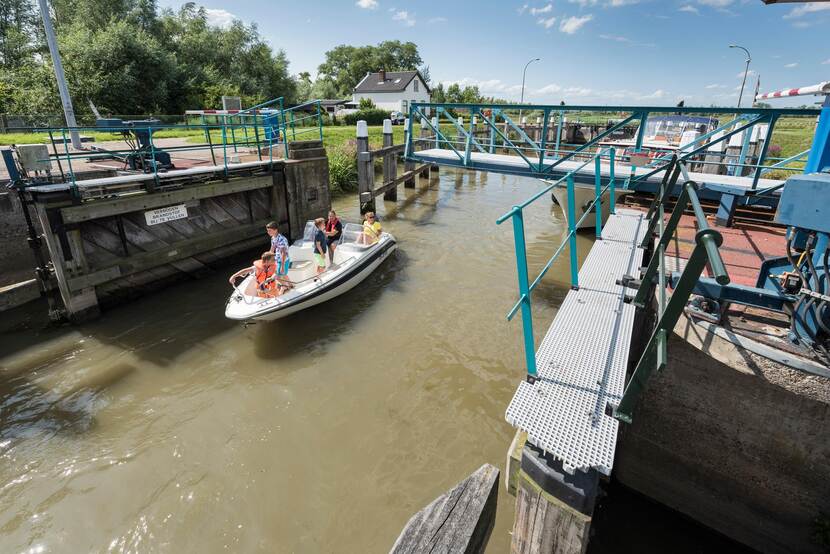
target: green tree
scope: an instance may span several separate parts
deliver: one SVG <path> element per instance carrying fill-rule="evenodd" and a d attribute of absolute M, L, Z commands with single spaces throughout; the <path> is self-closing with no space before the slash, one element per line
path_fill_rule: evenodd
<path fill-rule="evenodd" d="M 416 70 L 423 62 L 414 43 L 395 40 L 382 42 L 375 46 L 360 46 L 340 45 L 326 52 L 324 61 L 318 68 L 319 77 L 328 80 L 334 84 L 338 96 L 344 97 L 350 95 L 357 84 L 368 73 L 383 69 L 390 71 Z"/>

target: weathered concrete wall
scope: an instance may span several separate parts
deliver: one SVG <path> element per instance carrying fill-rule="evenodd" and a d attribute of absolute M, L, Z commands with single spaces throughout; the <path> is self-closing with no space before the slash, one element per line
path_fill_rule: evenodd
<path fill-rule="evenodd" d="M 615 476 L 624 484 L 727 535 L 764 552 L 818 552 L 822 551 L 811 539 L 819 513 L 830 513 L 830 380 L 795 371 L 738 348 L 681 318 L 668 347 L 669 359 L 666 369 L 651 381 L 638 406 L 631 425 L 622 425 L 615 463 Z"/>
<path fill-rule="evenodd" d="M 306 221 L 320 217 L 326 217 L 331 205 L 329 186 L 329 168 L 325 149 L 316 141 L 291 143 L 289 154 L 290 159 L 286 162 L 284 170 L 285 182 L 288 200 L 289 219 L 291 223 L 290 234 L 292 239 L 302 239 L 302 234 Z"/>
<path fill-rule="evenodd" d="M 330 208 L 328 165 L 323 146 L 317 141 L 291 145 L 292 159 L 254 168 L 238 168 L 227 177 L 218 171 L 207 179 L 181 182 L 181 186 L 161 187 L 155 190 L 139 190 L 134 194 L 112 197 L 106 194 L 74 204 L 67 191 L 31 191 L 38 227 L 43 230 L 60 298 L 50 296 L 50 307 L 57 317 L 65 307 L 65 315 L 75 321 L 96 315 L 100 306 L 139 296 L 174 280 L 185 278 L 198 278 L 208 274 L 207 268 L 243 251 L 255 256 L 270 247 L 264 226 L 273 219 L 291 239 L 300 239 L 306 220 L 324 216 Z M 183 218 L 147 221 L 147 211 L 181 206 L 185 209 L 175 208 Z"/>
<path fill-rule="evenodd" d="M 27 230 L 18 193 L 14 191 L 1 191 L 0 196 L 0 288 L 9 285 L 32 278 L 35 263 L 27 241 Z"/>

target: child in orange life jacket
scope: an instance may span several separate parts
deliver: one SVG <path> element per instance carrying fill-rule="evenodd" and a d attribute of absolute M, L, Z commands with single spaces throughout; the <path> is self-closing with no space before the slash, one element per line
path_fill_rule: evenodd
<path fill-rule="evenodd" d="M 254 261 L 252 266 L 241 270 L 232 275 L 229 279 L 230 284 L 234 287 L 237 279 L 254 273 L 257 285 L 257 296 L 262 297 L 270 297 L 279 296 L 283 291 L 283 287 L 276 281 L 276 266 L 274 253 L 269 251 L 263 253 L 260 259 Z"/>

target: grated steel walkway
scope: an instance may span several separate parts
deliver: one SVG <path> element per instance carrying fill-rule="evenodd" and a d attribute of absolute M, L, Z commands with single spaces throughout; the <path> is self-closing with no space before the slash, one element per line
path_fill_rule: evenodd
<path fill-rule="evenodd" d="M 632 305 L 624 303 L 626 289 L 615 282 L 626 274 L 634 274 L 642 263 L 643 251 L 638 247 L 646 231 L 645 213 L 629 209 L 618 209 L 616 214 L 610 216 L 602 232 L 603 240 L 596 241 L 579 272 L 579 289 L 568 292 L 537 352 L 538 380 L 533 384 L 523 381 L 519 386 L 506 412 L 506 421 L 528 433 L 528 441 L 560 458 L 567 473 L 593 469 L 610 476 L 613 463 L 619 422 L 604 413 L 608 401 L 618 402 L 623 394 L 635 309 Z"/>
<path fill-rule="evenodd" d="M 494 154 L 478 152 L 470 152 L 471 168 L 499 173 L 507 173 L 526 174 L 528 169 L 527 162 L 519 156 L 507 154 Z M 688 172 L 689 178 L 704 186 L 727 187 L 738 190 L 743 189 L 749 191 L 752 187 L 752 177 L 710 174 L 695 172 Z M 412 152 L 411 157 L 419 161 L 464 167 L 466 166 L 456 153 L 448 149 L 433 148 Z M 594 176 L 593 162 L 583 167 L 584 160 L 567 160 L 558 164 L 550 178 L 557 178 L 568 172 L 576 170 L 577 175 Z M 620 182 L 629 176 L 633 170 L 635 176 L 643 175 L 653 168 L 634 167 L 618 161 L 615 165 L 615 172 Z M 783 184 L 781 180 L 760 178 L 756 188 L 763 189 Z M 647 181 L 653 184 L 661 182 L 664 172 L 660 171 L 649 177 Z M 600 170 L 603 177 L 610 177 L 610 165 L 602 162 Z M 554 163 L 556 159 L 545 159 L 543 165 L 548 167 Z M 538 163 L 538 157 L 527 156 L 532 163 Z"/>

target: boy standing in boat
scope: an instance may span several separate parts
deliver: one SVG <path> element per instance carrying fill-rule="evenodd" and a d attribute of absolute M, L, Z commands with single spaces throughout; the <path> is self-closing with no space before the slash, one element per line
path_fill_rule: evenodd
<path fill-rule="evenodd" d="M 327 239 L 325 229 L 325 220 L 322 218 L 317 218 L 314 222 L 316 229 L 313 246 L 313 255 L 315 262 L 317 271 L 317 275 L 325 271 L 326 265 Z"/>
<path fill-rule="evenodd" d="M 266 231 L 271 239 L 271 245 L 270 250 L 274 255 L 275 259 L 277 279 L 283 283 L 287 275 L 290 262 L 288 246 L 288 240 L 280 233 L 278 223 L 272 220 L 266 226 Z"/>

